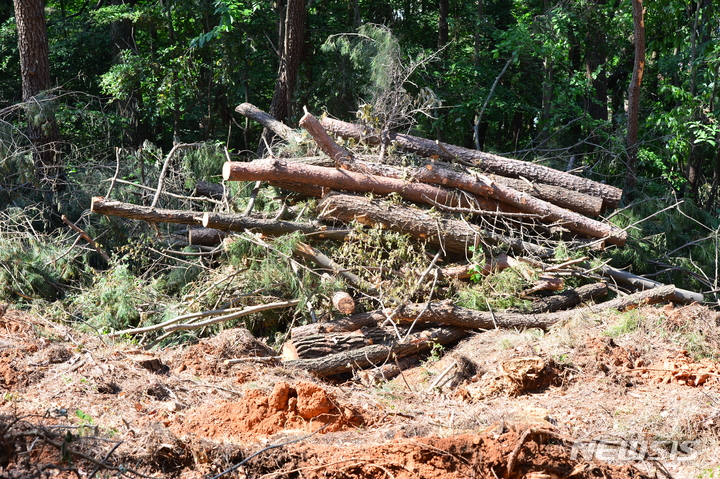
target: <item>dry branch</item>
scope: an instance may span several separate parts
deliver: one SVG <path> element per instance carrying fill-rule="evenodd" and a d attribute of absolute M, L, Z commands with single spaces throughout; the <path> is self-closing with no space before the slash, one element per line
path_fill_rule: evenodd
<path fill-rule="evenodd" d="M 532 328 L 547 329 L 558 322 L 579 316 L 586 316 L 610 309 L 622 310 L 629 307 L 640 304 L 654 304 L 673 300 L 675 288 L 670 285 L 636 293 L 592 306 L 561 312 L 534 314 L 529 314 L 498 312 L 483 312 L 460 307 L 448 302 L 406 304 L 394 311 L 394 319 L 400 323 L 404 323 L 416 321 L 423 323 L 438 323 L 472 329 L 517 328 Z"/>
<path fill-rule="evenodd" d="M 431 214 L 427 211 L 400 205 L 392 205 L 357 196 L 341 194 L 332 194 L 325 197 L 318 205 L 320 219 L 328 219 L 348 222 L 355 220 L 363 224 L 381 226 L 390 230 L 408 234 L 414 238 L 424 240 L 449 252 L 464 254 L 469 246 L 477 247 L 482 242 L 492 244 L 506 244 L 515 250 L 537 256 L 546 256 L 552 253 L 550 249 L 476 228 L 463 221 L 454 219 L 438 214 Z"/>
<path fill-rule="evenodd" d="M 559 310 L 572 308 L 580 303 L 598 299 L 605 296 L 608 291 L 606 283 L 593 283 L 568 290 L 558 294 L 539 299 L 533 302 L 531 313 L 555 312 Z"/>
<path fill-rule="evenodd" d="M 531 181 L 553 185 L 580 192 L 603 199 L 605 207 L 617 207 L 622 195 L 622 190 L 614 187 L 539 165 L 465 148 L 400 133 L 388 132 L 386 136 L 387 140 L 407 150 L 412 151 L 427 157 L 434 157 L 449 161 L 453 161 L 457 158 L 473 164 L 487 171 L 511 178 L 525 178 Z M 382 138 L 379 132 L 366 129 L 362 126 L 328 118 L 322 118 L 321 123 L 326 130 L 343 137 L 359 139 L 371 144 L 380 144 Z"/>

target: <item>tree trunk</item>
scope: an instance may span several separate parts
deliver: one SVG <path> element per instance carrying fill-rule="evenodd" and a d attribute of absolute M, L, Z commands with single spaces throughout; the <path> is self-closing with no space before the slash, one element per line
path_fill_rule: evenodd
<path fill-rule="evenodd" d="M 519 240 L 476 228 L 464 221 L 449 218 L 418 209 L 400 205 L 391 205 L 363 197 L 343 194 L 332 194 L 325 197 L 318 205 L 321 219 L 348 222 L 355 220 L 363 224 L 380 226 L 409 235 L 414 238 L 425 241 L 447 252 L 466 255 L 468 247 L 476 247 L 482 243 L 493 244 L 506 244 L 518 252 L 525 252 L 533 256 L 546 256 L 552 253 L 552 250 Z"/>
<path fill-rule="evenodd" d="M 270 109 L 270 116 L 280 121 L 288 121 L 291 115 L 291 104 L 301 62 L 302 62 L 305 39 L 305 32 L 307 12 L 306 0 L 287 0 L 284 23 L 278 78 L 276 82 Z"/>
<path fill-rule="evenodd" d="M 542 298 L 533 302 L 530 313 L 534 314 L 541 313 L 553 312 L 565 309 L 569 309 L 583 302 L 599 299 L 607 294 L 608 288 L 605 283 L 595 283 L 568 290 L 558 294 Z"/>
<path fill-rule="evenodd" d="M 462 197 L 446 189 L 421 183 L 412 183 L 399 179 L 376 177 L 369 175 L 331 168 L 319 167 L 278 159 L 264 159 L 246 163 L 240 162 L 226 162 L 223 168 L 223 178 L 227 181 L 277 181 L 303 183 L 335 189 L 362 192 L 368 192 L 383 195 L 395 193 L 410 201 L 421 203 L 429 203 L 427 198 L 443 205 L 454 206 L 462 205 L 473 206 Z M 493 205 L 490 210 L 495 210 L 497 205 Z"/>
<path fill-rule="evenodd" d="M 515 178 L 525 178 L 531 181 L 559 186 L 601 198 L 605 208 L 618 206 L 623 191 L 617 188 L 563 172 L 544 166 L 506 158 L 491 154 L 408 135 L 393 132 L 389 132 L 386 139 L 407 150 L 412 151 L 427 157 L 434 157 L 449 161 L 459 159 L 471 163 L 484 170 L 504 176 Z M 381 135 L 373 130 L 366 130 L 363 126 L 332 119 L 327 117 L 320 120 L 323 127 L 330 132 L 346 138 L 354 138 L 372 144 L 381 144 Z"/>
<path fill-rule="evenodd" d="M 64 171 L 60 163 L 59 141 L 60 137 L 54 111 L 54 103 L 49 96 L 45 97 L 41 93 L 51 88 L 51 80 L 48 50 L 47 30 L 43 0 L 13 0 L 17 27 L 23 97 L 28 121 L 28 136 L 34 145 L 35 168 L 39 180 L 50 185 L 55 190 L 62 189 L 65 183 Z"/>
<path fill-rule="evenodd" d="M 445 345 L 461 339 L 468 334 L 464 329 L 451 327 L 436 327 L 413 333 L 407 342 L 388 345 L 371 345 L 318 358 L 291 360 L 283 363 L 285 367 L 295 367 L 313 372 L 321 376 L 330 376 L 344 373 L 359 369 L 364 369 L 377 366 L 390 361 L 430 350 L 434 344 Z"/>
<path fill-rule="evenodd" d="M 628 169 L 626 175 L 626 186 L 629 191 L 634 191 L 637 181 L 637 163 L 638 143 L 639 113 L 640 91 L 643 77 L 645 62 L 645 38 L 644 13 L 642 0 L 632 0 L 634 25 L 634 42 L 635 48 L 634 67 L 631 81 L 628 92 L 628 122 L 627 147 Z"/>

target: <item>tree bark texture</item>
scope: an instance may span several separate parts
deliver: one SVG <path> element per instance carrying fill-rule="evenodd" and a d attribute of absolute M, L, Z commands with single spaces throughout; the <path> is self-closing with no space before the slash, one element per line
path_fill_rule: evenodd
<path fill-rule="evenodd" d="M 377 225 L 395 231 L 407 234 L 414 238 L 423 240 L 448 252 L 465 255 L 469 246 L 475 247 L 484 242 L 491 244 L 506 244 L 518 252 L 526 252 L 533 256 L 548 256 L 553 250 L 476 228 L 465 222 L 415 208 L 379 202 L 364 197 L 342 194 L 332 194 L 325 197 L 318 205 L 320 219 L 348 222 L 355 220 L 363 224 L 373 226 Z"/>
<path fill-rule="evenodd" d="M 35 165 L 39 179 L 44 182 L 51 182 L 54 189 L 58 189 L 64 182 L 64 171 L 59 167 L 60 157 L 59 144 L 60 136 L 54 112 L 54 103 L 47 98 L 42 98 L 41 93 L 49 89 L 51 85 L 47 31 L 43 0 L 14 0 L 15 17 L 17 26 L 23 99 L 28 123 L 28 136 L 35 148 Z"/>
<path fill-rule="evenodd" d="M 269 129 L 279 137 L 286 140 L 292 137 L 295 132 L 295 130 L 289 127 L 269 114 L 259 109 L 255 106 L 249 103 L 244 103 L 239 105 L 235 109 L 235 111 L 242 115 L 259 123 L 265 128 Z"/>
<path fill-rule="evenodd" d="M 637 164 L 639 115 L 640 90 L 643 77 L 645 62 L 645 39 L 644 12 L 642 0 L 632 0 L 634 27 L 634 67 L 631 82 L 628 91 L 627 124 L 628 128 L 627 141 L 627 146 L 628 168 L 626 175 L 626 186 L 628 190 L 634 190 L 637 180 Z"/>
<path fill-rule="evenodd" d="M 226 181 L 267 181 L 300 182 L 334 189 L 361 192 L 367 192 L 384 195 L 395 193 L 410 201 L 421 203 L 428 203 L 427 198 L 444 205 L 455 206 L 459 205 L 472 206 L 459 195 L 446 189 L 426 184 L 412 183 L 397 179 L 376 177 L 369 175 L 331 168 L 319 167 L 278 159 L 265 159 L 248 162 L 225 162 L 223 169 L 223 176 Z"/>
<path fill-rule="evenodd" d="M 640 304 L 653 304 L 672 301 L 675 289 L 673 285 L 667 285 L 658 288 L 639 292 L 595 305 L 582 308 L 559 312 L 535 314 L 531 314 L 500 312 L 483 312 L 460 307 L 448 302 L 407 304 L 392 313 L 395 321 L 402 324 L 415 322 L 428 323 L 437 323 L 471 329 L 520 328 L 537 328 L 546 330 L 558 322 L 571 319 L 575 317 L 592 315 L 605 310 L 614 309 L 622 310 Z"/>
<path fill-rule="evenodd" d="M 614 187 L 540 165 L 533 164 L 461 147 L 404 134 L 389 132 L 386 136 L 388 141 L 392 142 L 404 149 L 415 152 L 423 156 L 439 158 L 448 161 L 458 158 L 489 172 L 508 177 L 517 178 L 524 178 L 533 182 L 538 182 L 558 186 L 598 197 L 603 199 L 604 208 L 615 207 L 619 204 L 623 191 Z M 380 144 L 382 136 L 379 132 L 372 130 L 367 130 L 362 126 L 328 118 L 322 118 L 321 123 L 325 129 L 332 133 L 343 137 L 359 139 L 370 144 Z"/>
<path fill-rule="evenodd" d="M 287 0 L 284 22 L 284 37 L 282 41 L 282 46 L 278 76 L 275 86 L 270 111 L 270 116 L 282 122 L 290 118 L 292 97 L 297 81 L 298 73 L 303 56 L 307 11 L 306 0 Z"/>
<path fill-rule="evenodd" d="M 399 358 L 417 354 L 431 349 L 434 344 L 445 345 L 461 339 L 467 335 L 467 331 L 460 328 L 448 327 L 436 327 L 413 333 L 407 342 L 388 345 L 371 345 L 318 358 L 292 360 L 282 363 L 287 367 L 295 367 L 311 371 L 321 376 L 330 376 L 360 369 L 375 367 Z"/>
<path fill-rule="evenodd" d="M 553 312 L 574 307 L 582 302 L 586 302 L 592 300 L 596 300 L 606 295 L 608 291 L 608 286 L 604 283 L 594 283 L 567 290 L 558 294 L 549 296 L 533 301 L 530 313 L 534 314 L 541 313 Z"/>

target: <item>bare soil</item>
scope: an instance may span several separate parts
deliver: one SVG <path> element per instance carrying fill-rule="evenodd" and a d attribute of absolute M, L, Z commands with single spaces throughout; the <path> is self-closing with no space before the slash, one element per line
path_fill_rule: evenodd
<path fill-rule="evenodd" d="M 11 309 L 0 321 L 0 478 L 70 477 L 277 478 L 515 478 L 551 479 L 570 478 L 719 477 L 720 449 L 717 436 L 720 420 L 720 364 L 706 356 L 702 359 L 685 347 L 701 336 L 710 346 L 718 335 L 718 313 L 697 305 L 681 307 L 646 307 L 633 313 L 641 320 L 638 327 L 609 337 L 607 329 L 628 319 L 616 313 L 577 319 L 546 332 L 483 331 L 391 380 L 370 381 L 366 375 L 329 382 L 298 370 L 290 370 L 269 358 L 275 352 L 243 329 L 228 329 L 217 336 L 182 348 L 149 352 Z M 231 365 L 224 361 L 236 358 L 248 359 Z"/>

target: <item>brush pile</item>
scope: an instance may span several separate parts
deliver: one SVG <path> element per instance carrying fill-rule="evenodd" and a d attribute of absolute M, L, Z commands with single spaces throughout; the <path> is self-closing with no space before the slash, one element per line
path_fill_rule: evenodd
<path fill-rule="evenodd" d="M 203 229 L 191 229 L 189 244 L 228 244 L 232 232 L 254 232 L 262 237 L 301 232 L 306 239 L 295 246 L 295 256 L 315 265 L 314 272 L 341 279 L 349 288 L 332 296 L 332 305 L 345 316 L 293 328 L 281 356 L 286 363 L 328 376 L 390 363 L 394 369 L 401 368 L 398 358 L 413 357 L 438 345 L 453 343 L 473 331 L 500 327 L 547 328 L 574 315 L 606 308 L 621 309 L 641 302 L 702 301 L 702 296 L 601 265 L 592 267 L 584 253 L 625 245 L 627 233 L 601 218 L 602 213 L 618 206 L 622 195 L 621 189 L 547 167 L 399 133 L 378 131 L 366 125 L 346 123 L 328 118 L 317 119 L 307 111 L 299 123 L 305 131 L 291 129 L 250 104 L 241 104 L 235 111 L 256 121 L 288 144 L 312 143 L 327 156 L 273 157 L 246 162 L 227 161 L 222 172 L 225 181 L 256 182 L 256 190 L 264 183 L 302 197 L 318 197 L 315 221 L 303 222 L 252 216 L 252 200 L 243 214 L 167 210 L 131 204 L 93 197 L 92 211 L 148 221 L 202 225 Z M 425 269 L 416 273 L 414 284 L 399 290 L 349 271 L 341 260 L 327 256 L 317 246 L 317 240 L 362 241 L 357 232 L 366 228 L 408 236 L 431 260 Z M 480 311 L 459 306 L 437 292 L 440 281 L 472 281 L 513 267 L 528 286 L 518 295 L 531 302 L 523 311 Z M 612 290 L 632 293 L 590 308 L 570 309 L 581 303 L 602 298 L 608 291 L 608 278 Z M 229 315 L 218 313 L 216 318 L 185 325 L 189 328 L 224 320 Z M 170 331 L 180 329 L 180 325 L 168 322 L 158 326 Z M 368 312 L 353 314 L 360 299 Z M 271 307 L 296 306 L 292 298 Z M 114 333 L 118 335 L 148 331 L 144 328 Z M 587 283 L 573 289 L 565 286 L 571 276 L 574 284 Z M 162 177 L 155 198 L 162 194 Z"/>

